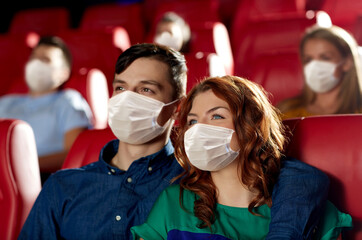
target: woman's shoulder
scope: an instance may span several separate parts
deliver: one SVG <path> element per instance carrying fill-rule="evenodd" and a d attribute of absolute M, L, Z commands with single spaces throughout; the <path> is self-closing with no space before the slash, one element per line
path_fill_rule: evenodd
<path fill-rule="evenodd" d="M 168 187 L 161 193 L 160 197 L 162 196 L 163 198 L 168 200 L 175 201 L 178 203 L 179 203 L 180 196 L 181 192 L 181 187 L 179 184 L 175 184 Z M 195 200 L 196 196 L 196 194 L 191 191 L 187 189 L 182 189 L 182 197 L 183 201 L 190 199 L 192 200 L 192 202 Z"/>

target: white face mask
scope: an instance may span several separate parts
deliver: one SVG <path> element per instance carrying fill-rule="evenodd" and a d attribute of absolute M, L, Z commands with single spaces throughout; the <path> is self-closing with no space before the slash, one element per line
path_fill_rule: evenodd
<path fill-rule="evenodd" d="M 178 51 L 181 49 L 183 40 L 181 36 L 178 37 L 170 34 L 169 32 L 162 32 L 162 33 L 156 36 L 154 40 L 154 42 L 160 45 L 163 45 L 174 49 Z"/>
<path fill-rule="evenodd" d="M 167 104 L 131 91 L 125 91 L 114 96 L 109 100 L 108 109 L 108 122 L 110 127 L 115 135 L 120 141 L 132 144 L 143 144 L 153 139 L 162 134 L 172 121 L 170 118 L 162 127 L 157 123 L 157 119 L 164 106 L 170 105 L 179 100 L 177 100 Z"/>
<path fill-rule="evenodd" d="M 26 64 L 25 71 L 25 79 L 28 86 L 32 91 L 37 92 L 42 92 L 50 90 L 54 88 L 56 84 L 53 77 L 53 67 L 49 64 L 43 62 L 37 59 L 33 59 L 35 60 L 31 60 Z"/>
<path fill-rule="evenodd" d="M 334 76 L 334 74 L 335 70 L 338 65 L 330 62 L 314 60 L 310 62 L 304 67 L 304 72 L 306 80 L 307 85 L 314 91 L 320 93 L 324 93 L 329 91 L 332 89 L 337 86 L 340 80 Z"/>
<path fill-rule="evenodd" d="M 188 157 L 191 163 L 196 167 L 202 170 L 207 171 L 216 171 L 221 169 L 225 167 L 235 160 L 239 153 L 234 151 L 230 148 L 230 143 L 234 130 L 227 128 L 198 123 L 193 126 L 185 132 L 184 141 L 185 150 Z"/>

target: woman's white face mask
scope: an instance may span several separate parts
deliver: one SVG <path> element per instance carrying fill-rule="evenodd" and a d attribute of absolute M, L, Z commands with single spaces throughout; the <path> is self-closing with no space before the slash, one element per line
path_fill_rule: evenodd
<path fill-rule="evenodd" d="M 185 132 L 184 141 L 185 150 L 191 164 L 200 169 L 206 171 L 217 171 L 225 167 L 235 160 L 239 153 L 239 152 L 231 149 L 230 144 L 234 130 L 227 128 L 205 124 L 197 123 Z"/>
<path fill-rule="evenodd" d="M 331 90 L 337 86 L 340 82 L 340 79 L 336 78 L 334 75 L 336 68 L 341 64 L 337 64 L 329 62 L 316 60 L 313 60 L 304 66 L 304 72 L 306 80 L 306 84 L 314 91 L 318 93 L 325 93 Z"/>

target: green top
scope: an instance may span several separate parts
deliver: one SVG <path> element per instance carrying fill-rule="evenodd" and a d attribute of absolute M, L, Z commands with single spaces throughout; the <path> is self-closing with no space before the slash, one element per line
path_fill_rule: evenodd
<path fill-rule="evenodd" d="M 183 202 L 185 210 L 180 207 L 179 198 L 180 189 L 179 185 L 173 185 L 164 190 L 160 195 L 149 215 L 146 223 L 131 228 L 134 239 L 144 238 L 145 240 L 168 239 L 168 240 L 177 239 L 210 239 L 210 234 L 213 233 L 212 240 L 237 239 L 264 239 L 268 232 L 270 220 L 270 208 L 266 205 L 253 208 L 255 212 L 262 216 L 252 215 L 247 208 L 243 208 L 233 207 L 217 204 L 216 209 L 216 220 L 212 226 L 212 233 L 208 227 L 201 229 L 197 227 L 200 221 L 193 213 L 194 200 L 198 197 L 192 191 L 185 190 L 183 194 Z M 317 239 L 337 239 L 343 227 L 352 227 L 352 219 L 350 215 L 338 211 L 332 203 L 328 202 L 326 206 L 326 211 L 318 228 Z"/>

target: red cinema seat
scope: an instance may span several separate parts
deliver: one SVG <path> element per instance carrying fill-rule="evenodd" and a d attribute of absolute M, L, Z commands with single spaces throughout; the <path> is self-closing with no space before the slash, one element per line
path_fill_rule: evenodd
<path fill-rule="evenodd" d="M 270 100 L 273 105 L 277 105 L 281 101 L 288 98 L 293 97 L 300 94 L 302 90 L 304 83 L 303 69 L 299 57 L 298 52 L 281 52 L 279 53 L 262 55 L 257 59 L 255 61 L 252 67 L 251 77 L 250 80 L 255 82 L 261 85 L 267 92 L 271 94 L 269 97 Z"/>
<path fill-rule="evenodd" d="M 121 27 L 125 28 L 129 35 L 130 40 L 132 44 L 142 43 L 145 35 L 145 29 L 143 21 L 142 11 L 142 7 L 139 3 L 129 4 L 106 3 L 104 4 L 100 4 L 87 7 L 84 12 L 79 26 L 80 30 L 90 31 L 99 30 L 109 31 L 115 27 Z"/>
<path fill-rule="evenodd" d="M 0 96 L 7 94 L 9 90 L 14 82 L 18 79 L 24 77 L 24 67 L 26 63 L 31 52 L 31 48 L 29 48 L 26 44 L 25 36 L 23 39 L 19 36 L 15 36 L 7 34 L 8 35 L 0 35 L 0 70 L 1 74 L 0 85 Z"/>
<path fill-rule="evenodd" d="M 12 119 L 0 119 L 0 208 L 1 215 L 0 222 L 0 239 L 17 239 L 19 233 L 41 189 L 41 184 L 39 166 L 34 136 L 32 128 L 24 121 Z"/>
<path fill-rule="evenodd" d="M 73 72 L 71 78 L 65 83 L 64 88 L 69 88 L 74 89 L 81 93 L 88 103 L 92 111 L 93 115 L 93 127 L 96 129 L 103 129 L 107 127 L 108 123 L 108 113 L 107 109 L 109 96 L 109 92 L 106 78 L 102 71 L 98 69 L 94 68 L 89 69 L 83 68 L 77 71 Z"/>
<path fill-rule="evenodd" d="M 103 146 L 108 142 L 116 138 L 110 128 L 98 130 L 87 130 L 81 133 L 77 138 L 69 152 L 63 164 L 62 169 L 73 168 L 78 168 L 88 164 L 94 162 L 98 161 L 99 154 Z"/>
<path fill-rule="evenodd" d="M 9 29 L 9 33 L 14 34 L 26 33 L 31 32 L 35 32 L 41 35 L 55 35 L 59 32 L 70 28 L 70 17 L 69 10 L 63 7 L 51 7 L 47 8 L 32 9 L 22 10 L 16 13 L 11 21 Z"/>
<path fill-rule="evenodd" d="M 288 51 L 286 50 L 298 51 L 300 41 L 304 34 L 306 29 L 315 24 L 321 24 L 322 19 L 324 24 L 330 24 L 329 16 L 324 12 L 318 12 L 315 14 L 310 15 L 308 14 L 301 16 L 297 16 L 290 18 L 286 18 L 282 17 L 277 19 L 270 20 L 266 20 L 250 23 L 244 31 L 231 33 L 234 35 L 234 42 L 231 42 L 234 54 L 235 68 L 235 74 L 249 78 L 251 69 L 255 60 L 261 55 L 273 53 L 280 51 Z"/>
<path fill-rule="evenodd" d="M 309 117 L 298 119 L 285 120 L 284 124 L 288 126 L 291 130 L 293 135 L 287 150 L 287 155 L 291 156 L 318 168 L 326 173 L 330 177 L 329 200 L 335 204 L 339 210 L 348 213 L 352 216 L 354 228 L 348 234 L 345 239 L 359 240 L 362 236 L 362 194 L 361 190 L 362 182 L 362 114 L 352 114 L 350 115 L 336 115 Z"/>
<path fill-rule="evenodd" d="M 237 12 L 239 3 L 244 0 L 223 0 L 219 2 L 219 14 L 221 21 L 225 24 L 228 29 L 230 29 L 231 24 L 234 19 L 235 15 Z"/>
<path fill-rule="evenodd" d="M 199 52 L 194 54 L 186 54 L 185 57 L 187 64 L 188 68 L 187 79 L 187 86 L 186 88 L 187 92 L 197 83 L 202 80 L 206 77 L 213 76 L 222 76 L 226 75 L 225 69 L 222 63 L 222 59 L 218 55 L 214 53 L 209 53 Z"/>
<path fill-rule="evenodd" d="M 357 19 L 355 24 L 353 34 L 359 46 L 362 46 L 362 13 Z"/>
<path fill-rule="evenodd" d="M 214 52 L 221 58 L 225 68 L 227 75 L 234 75 L 234 62 L 228 30 L 224 24 L 220 22 L 210 22 L 202 26 L 195 26 L 190 29 L 192 33 L 190 43 L 190 52 L 195 53 L 200 52 Z"/>
<path fill-rule="evenodd" d="M 350 32 L 354 32 L 354 27 L 357 20 L 358 16 L 362 15 L 362 1 L 358 0 L 342 0 L 344 1 L 336 0 L 324 0 L 324 1 L 321 7 L 321 10 L 327 12 L 330 16 L 332 20 L 333 24 L 334 24 L 341 27 Z"/>
<path fill-rule="evenodd" d="M 231 32 L 240 32 L 251 23 L 256 21 L 260 21 L 270 19 L 276 19 L 281 17 L 288 18 L 299 16 L 303 16 L 305 13 L 305 8 L 306 0 L 267 0 L 269 1 L 261 0 L 241 0 L 236 7 L 235 17 L 232 20 Z"/>
<path fill-rule="evenodd" d="M 207 22 L 220 22 L 219 11 L 219 0 L 178 0 L 176 1 L 164 1 L 159 4 L 154 17 L 152 25 L 155 26 L 156 24 L 166 12 L 172 11 L 176 13 L 182 17 L 191 27 L 195 26 L 202 25 Z"/>
<path fill-rule="evenodd" d="M 115 32 L 111 31 L 112 32 L 89 31 L 85 32 L 77 30 L 71 31 L 66 31 L 59 34 L 58 36 L 62 38 L 68 46 L 71 52 L 73 59 L 73 63 L 72 65 L 73 69 L 92 68 L 97 68 L 101 70 L 106 76 L 108 85 L 111 91 L 112 82 L 114 77 L 115 65 L 117 59 L 122 52 L 123 51 L 115 41 Z"/>

